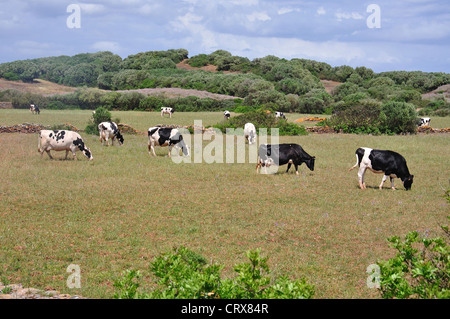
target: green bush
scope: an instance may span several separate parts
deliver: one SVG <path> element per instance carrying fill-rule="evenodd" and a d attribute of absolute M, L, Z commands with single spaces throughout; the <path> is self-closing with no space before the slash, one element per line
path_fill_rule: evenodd
<path fill-rule="evenodd" d="M 403 241 L 399 237 L 395 236 L 388 239 L 392 247 L 396 249 L 397 253 L 395 257 L 387 260 L 376 262 L 380 268 L 380 292 L 383 298 L 387 299 L 398 298 L 402 299 L 409 298 L 432 299 L 450 299 L 450 248 L 445 239 L 440 237 L 434 238 L 421 238 L 418 232 L 413 231 L 408 233 Z M 448 240 L 449 235 L 448 227 L 443 227 Z"/>
<path fill-rule="evenodd" d="M 415 106 L 413 104 L 404 102 L 388 102 L 383 104 L 381 110 L 385 117 L 382 120 L 382 125 L 392 132 L 397 134 L 404 133 L 412 133 L 416 132 L 417 128 L 417 124 L 418 120 Z"/>
<path fill-rule="evenodd" d="M 283 119 L 276 119 L 273 113 L 267 113 L 264 109 L 260 109 L 256 111 L 252 111 L 230 118 L 229 120 L 225 120 L 213 126 L 218 129 L 225 133 L 227 128 L 232 128 L 234 129 L 243 128 L 245 124 L 249 122 L 255 125 L 257 132 L 260 128 L 264 128 L 268 129 L 268 134 L 271 134 L 273 128 L 278 129 L 279 135 L 307 135 L 308 133 L 305 128 L 294 123 L 290 123 Z"/>
<path fill-rule="evenodd" d="M 98 135 L 99 133 L 98 129 L 98 125 L 102 122 L 109 121 L 111 121 L 111 114 L 107 109 L 103 107 L 98 107 L 93 114 L 92 118 L 87 126 L 86 125 L 85 131 L 87 134 Z"/>
<path fill-rule="evenodd" d="M 224 267 L 217 264 L 208 264 L 204 257 L 182 246 L 168 253 L 162 254 L 154 259 L 150 268 L 157 280 L 157 287 L 149 292 L 138 293 L 140 275 L 139 271 L 131 270 L 126 271 L 121 279 L 117 280 L 114 285 L 119 291 L 114 294 L 114 298 L 123 299 L 262 299 L 296 299 L 300 298 L 311 299 L 315 292 L 315 287 L 307 283 L 306 279 L 296 280 L 290 280 L 286 275 L 278 278 L 271 278 L 268 263 L 268 257 L 262 257 L 260 248 L 246 253 L 250 263 L 243 263 L 233 266 L 237 275 L 234 279 L 230 278 L 222 279 L 220 272 Z"/>

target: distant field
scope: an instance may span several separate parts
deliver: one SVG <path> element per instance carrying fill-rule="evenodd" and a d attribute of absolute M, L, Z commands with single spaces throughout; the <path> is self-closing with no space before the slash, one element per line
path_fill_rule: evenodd
<path fill-rule="evenodd" d="M 192 125 L 197 120 L 202 120 L 203 126 L 209 126 L 217 123 L 223 120 L 223 113 L 219 112 L 175 112 L 172 118 L 166 116 L 161 118 L 160 112 L 120 111 L 111 111 L 113 120 L 117 118 L 123 123 L 127 124 L 140 131 L 146 131 L 149 127 L 159 124 Z M 33 123 L 47 125 L 69 123 L 82 130 L 84 129 L 92 117 L 92 111 L 86 110 L 72 110 L 68 111 L 56 110 L 42 110 L 40 115 L 31 114 L 30 110 L 16 109 L 2 109 L 0 112 L 0 125 L 12 125 L 26 123 Z M 436 128 L 445 128 L 450 127 L 450 117 L 431 117 L 431 127 Z M 292 122 L 300 118 L 317 116 L 320 117 L 329 117 L 325 115 L 318 115 L 291 113 L 286 113 L 287 121 Z M 317 122 L 304 121 L 296 123 L 305 126 L 315 126 Z M 238 115 L 232 112 L 232 116 Z"/>
<path fill-rule="evenodd" d="M 389 248 L 386 238 L 395 235 L 402 236 L 413 229 L 425 236 L 442 236 L 439 225 L 448 224 L 449 206 L 443 196 L 449 187 L 449 170 L 450 146 L 448 134 L 397 136 L 378 136 L 335 134 L 313 134 L 297 137 L 281 137 L 279 141 L 299 143 L 310 154 L 316 156 L 316 168 L 312 173 L 302 164 L 300 175 L 284 174 L 285 166 L 276 175 L 256 175 L 254 163 L 175 164 L 166 156 L 167 149 L 157 148 L 158 158 L 148 156 L 146 135 L 126 135 L 123 147 L 102 147 L 97 136 L 82 134 L 95 159 L 89 162 L 78 152 L 78 161 L 62 160 L 64 153 L 52 153 L 56 159 L 51 161 L 46 154 L 41 158 L 37 151 L 37 134 L 0 134 L 0 257 L 0 280 L 42 289 L 55 289 L 65 293 L 97 298 L 111 298 L 114 291 L 113 283 L 127 269 L 139 269 L 144 276 L 145 285 L 150 288 L 152 279 L 149 266 L 154 257 L 174 246 L 183 245 L 211 260 L 225 266 L 224 275 L 233 276 L 233 265 L 245 261 L 245 250 L 261 247 L 263 255 L 268 256 L 273 277 L 287 274 L 293 278 L 303 277 L 316 286 L 316 298 L 379 298 L 379 294 L 366 286 L 366 268 L 377 260 L 391 257 L 395 252 Z M 356 171 L 347 171 L 355 162 L 355 149 L 360 146 L 395 150 L 404 155 L 415 178 L 411 191 L 407 192 L 396 179 L 397 191 L 389 190 L 387 181 L 383 190 L 377 190 L 382 176 L 367 172 L 367 190 L 361 191 L 358 187 Z M 114 117 L 142 132 L 156 124 L 191 125 L 195 119 L 202 119 L 204 125 L 212 125 L 222 120 L 222 113 L 175 113 L 173 119 L 161 118 L 158 112 L 111 112 Z M 90 111 L 44 111 L 39 115 L 33 115 L 27 110 L 0 110 L 0 126 L 23 123 L 56 124 L 68 122 L 83 130 L 91 115 Z M 72 263 L 81 267 L 81 289 L 66 288 L 67 268 Z M 449 127 L 449 118 L 432 118 L 432 127 Z M 289 121 L 308 115 L 288 114 Z"/>

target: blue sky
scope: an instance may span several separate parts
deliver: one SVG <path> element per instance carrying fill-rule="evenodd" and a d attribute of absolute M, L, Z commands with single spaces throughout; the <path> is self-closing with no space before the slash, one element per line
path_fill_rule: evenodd
<path fill-rule="evenodd" d="M 377 72 L 400 70 L 450 73 L 450 0 L 368 1 L 346 0 L 342 1 L 246 0 L 110 0 L 97 0 L 77 2 L 72 0 L 20 0 L 10 1 L 0 0 L 0 63 L 23 59 L 103 51 L 108 50 L 123 57 L 140 52 L 183 48 L 189 50 L 189 57 L 202 53 L 208 54 L 219 49 L 252 59 L 272 55 L 286 59 L 303 58 L 326 62 L 333 66 L 348 65 L 353 67 L 366 66 Z M 73 20 L 75 11 L 67 9 L 72 3 L 79 7 L 79 20 Z M 79 22 L 79 28 L 69 28 L 67 21 Z"/>

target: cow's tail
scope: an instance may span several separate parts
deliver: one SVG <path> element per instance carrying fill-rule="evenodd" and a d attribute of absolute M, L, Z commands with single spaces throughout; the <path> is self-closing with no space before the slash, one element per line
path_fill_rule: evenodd
<path fill-rule="evenodd" d="M 357 149 L 357 151 L 355 153 L 356 157 L 356 161 L 355 165 L 351 167 L 348 171 L 350 171 L 354 169 L 355 168 L 360 166 L 360 162 L 363 154 L 360 154 L 360 150 L 362 149 Z"/>

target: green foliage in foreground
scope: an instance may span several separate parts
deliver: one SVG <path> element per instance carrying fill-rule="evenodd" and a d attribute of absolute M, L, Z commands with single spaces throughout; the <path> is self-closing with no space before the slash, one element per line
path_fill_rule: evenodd
<path fill-rule="evenodd" d="M 377 263 L 380 267 L 381 274 L 380 283 L 382 297 L 386 299 L 395 298 L 446 299 L 450 299 L 450 248 L 445 239 L 440 237 L 434 238 L 420 238 L 419 233 L 414 231 L 408 233 L 403 242 L 399 237 L 395 236 L 388 239 L 392 247 L 397 250 L 397 255 L 393 258 L 386 261 L 381 261 Z M 448 239 L 450 235 L 447 226 L 442 227 Z"/>
<path fill-rule="evenodd" d="M 272 129 L 274 128 L 278 129 L 279 135 L 282 136 L 288 135 L 292 136 L 297 135 L 307 135 L 308 133 L 305 128 L 294 123 L 290 123 L 283 119 L 279 118 L 275 118 L 274 113 L 268 113 L 261 109 L 256 111 L 252 111 L 233 117 L 228 120 L 225 120 L 220 123 L 212 126 L 219 129 L 225 134 L 227 128 L 232 128 L 234 129 L 243 128 L 246 123 L 250 123 L 254 124 L 257 131 L 258 132 L 260 128 L 268 128 L 268 134 L 272 134 Z"/>
<path fill-rule="evenodd" d="M 267 263 L 268 257 L 262 257 L 259 249 L 246 252 L 250 262 L 235 265 L 234 269 L 238 275 L 234 278 L 221 278 L 220 272 L 224 267 L 217 264 L 207 264 L 206 258 L 184 247 L 173 248 L 173 252 L 163 254 L 155 259 L 151 265 L 151 270 L 158 280 L 156 289 L 148 293 L 138 293 L 140 285 L 139 280 L 141 276 L 139 271 L 133 270 L 126 271 L 123 277 L 113 284 L 119 290 L 113 295 L 117 299 L 239 299 L 311 299 L 315 292 L 315 287 L 307 283 L 305 279 L 291 281 L 287 276 L 278 277 L 273 283 L 273 278 L 269 277 L 270 271 Z"/>

